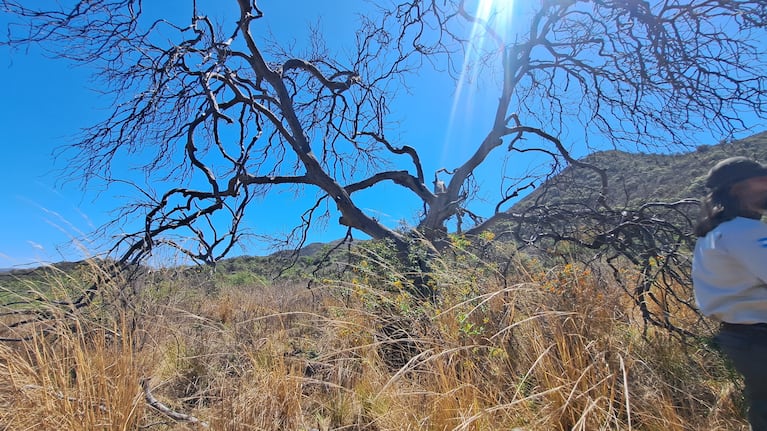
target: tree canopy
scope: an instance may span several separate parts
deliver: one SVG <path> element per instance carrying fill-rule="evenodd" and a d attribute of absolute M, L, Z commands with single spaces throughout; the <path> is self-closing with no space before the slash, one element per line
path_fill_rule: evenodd
<path fill-rule="evenodd" d="M 696 146 L 689 138 L 704 130 L 726 138 L 749 127 L 743 115 L 765 118 L 767 4 L 759 0 L 544 0 L 517 7 L 514 28 L 500 27 L 500 1 L 426 0 L 392 1 L 372 7 L 342 51 L 332 51 L 324 41 L 334 35 L 316 28 L 306 46 L 255 36 L 254 30 L 269 23 L 269 2 L 236 0 L 236 14 L 221 22 L 210 17 L 220 2 L 189 1 L 189 16 L 179 21 L 153 15 L 142 0 L 89 0 L 37 3 L 0 0 L 3 10 L 18 19 L 2 42 L 14 46 L 36 44 L 57 57 L 93 68 L 95 76 L 113 100 L 112 110 L 68 148 L 70 172 L 88 186 L 95 181 L 117 186 L 130 180 L 111 175 L 115 160 L 133 157 L 146 181 L 132 183 L 144 198 L 124 203 L 115 222 L 142 219 L 141 228 L 121 233 L 112 249 L 122 263 L 138 263 L 167 246 L 199 262 L 216 263 L 249 233 L 244 215 L 259 211 L 259 200 L 274 188 L 288 188 L 311 198 L 286 243 L 303 246 L 310 226 L 327 219 L 374 238 L 388 239 L 404 249 L 414 235 L 439 251 L 450 228 L 477 233 L 500 219 L 515 219 L 507 210 L 516 197 L 568 166 L 594 171 L 594 203 L 588 212 L 614 211 L 603 197 L 608 186 L 603 169 L 570 156 L 573 148 L 585 153 L 598 146 L 663 151 L 675 145 Z M 423 168 L 432 146 L 411 142 L 398 129 L 389 112 L 393 97 L 426 67 L 459 79 L 467 55 L 476 55 L 474 77 L 494 90 L 485 103 L 494 106 L 489 128 L 469 143 L 471 154 L 458 164 L 428 172 Z M 355 200 L 361 191 L 373 189 L 392 183 L 417 199 L 417 223 L 406 230 L 387 225 Z M 478 194 L 478 177 L 490 169 L 498 184 L 491 212 Z M 515 156 L 533 152 L 549 160 L 536 172 L 520 172 Z M 515 218 L 538 229 L 549 225 L 529 213 Z M 526 241 L 539 237 L 540 232 L 521 229 Z M 610 235 L 604 234 L 588 244 L 599 248 Z M 563 212 L 568 219 L 580 213 Z"/>

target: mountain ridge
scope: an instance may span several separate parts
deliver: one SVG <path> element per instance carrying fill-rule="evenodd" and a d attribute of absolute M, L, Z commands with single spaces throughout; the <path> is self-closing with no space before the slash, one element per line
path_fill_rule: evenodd
<path fill-rule="evenodd" d="M 644 202 L 659 200 L 673 200 L 691 198 L 701 198 L 706 192 L 704 184 L 707 173 L 715 163 L 725 158 L 735 156 L 745 156 L 767 163 L 767 130 L 740 140 L 712 145 L 699 145 L 695 150 L 683 153 L 665 154 L 653 154 L 633 153 L 617 150 L 609 150 L 593 153 L 579 160 L 604 169 L 608 179 L 607 203 L 615 208 L 636 206 Z M 510 208 L 509 212 L 516 212 L 528 207 L 534 202 L 549 204 L 583 201 L 596 201 L 601 191 L 601 186 L 597 173 L 591 170 L 569 166 L 560 173 L 547 181 Z"/>

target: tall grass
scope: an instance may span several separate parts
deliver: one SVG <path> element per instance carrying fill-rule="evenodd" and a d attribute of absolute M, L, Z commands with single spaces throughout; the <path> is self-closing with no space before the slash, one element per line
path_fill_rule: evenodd
<path fill-rule="evenodd" d="M 467 253 L 461 252 L 437 265 L 431 281 L 439 299 L 434 302 L 417 300 L 408 294 L 408 275 L 375 253 L 363 254 L 344 277 L 324 281 L 310 293 L 301 284 L 272 285 L 233 283 L 226 278 L 199 286 L 191 279 L 175 276 L 147 278 L 128 308 L 109 308 L 61 317 L 46 333 L 24 342 L 0 344 L 0 429 L 71 430 L 179 430 L 200 428 L 193 423 L 174 421 L 147 405 L 140 382 L 145 381 L 154 397 L 170 409 L 199 418 L 216 430 L 582 430 L 745 430 L 737 380 L 716 352 L 699 340 L 683 339 L 644 326 L 622 288 L 580 264 L 545 266 L 523 258 L 503 267 Z"/>
<path fill-rule="evenodd" d="M 139 385 L 144 366 L 140 351 L 135 350 L 130 338 L 123 327 L 104 328 L 94 327 L 77 319 L 73 325 L 59 325 L 49 328 L 46 336 L 36 335 L 30 340 L 15 344 L 0 344 L 0 427 L 7 430 L 118 430 L 137 429 L 144 412 L 144 404 Z"/>

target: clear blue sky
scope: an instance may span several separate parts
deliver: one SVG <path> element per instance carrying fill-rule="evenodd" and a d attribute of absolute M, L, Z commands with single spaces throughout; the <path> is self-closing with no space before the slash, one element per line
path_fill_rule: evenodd
<path fill-rule="evenodd" d="M 64 63 L 44 58 L 35 48 L 11 53 L 0 46 L 0 79 L 4 83 L 3 102 L 0 106 L 0 145 L 2 149 L 3 167 L 0 171 L 0 184 L 4 185 L 3 209 L 0 213 L 0 267 L 29 264 L 39 261 L 60 260 L 64 257 L 78 257 L 69 247 L 60 248 L 71 238 L 88 231 L 105 219 L 104 204 L 92 201 L 92 197 L 82 193 L 73 185 L 59 187 L 55 170 L 61 166 L 54 163 L 53 152 L 57 147 L 66 143 L 82 127 L 98 118 L 93 95 L 87 88 L 88 72 L 81 69 L 73 69 Z"/>
<path fill-rule="evenodd" d="M 4 84 L 0 117 L 0 146 L 3 158 L 0 180 L 5 190 L 0 220 L 0 268 L 27 266 L 45 262 L 82 259 L 104 250 L 103 241 L 91 241 L 89 233 L 112 218 L 110 211 L 119 206 L 121 197 L 111 190 L 81 190 L 77 182 L 63 182 L 59 170 L 66 166 L 66 158 L 58 160 L 53 157 L 57 149 L 73 141 L 81 128 L 94 124 L 108 114 L 107 101 L 97 96 L 98 82 L 93 80 L 89 69 L 45 56 L 36 46 L 26 46 L 11 50 L 0 46 L 0 79 Z M 470 147 L 450 145 L 446 137 L 449 133 L 451 142 L 478 142 L 490 123 L 490 115 L 483 115 L 483 108 L 473 107 L 451 122 L 453 97 L 448 76 L 425 71 L 413 88 L 395 107 L 395 116 L 402 122 L 401 135 L 407 137 L 407 142 L 435 159 L 425 161 L 426 174 L 429 179 L 435 169 L 449 166 L 450 158 L 467 155 Z M 266 15 L 264 25 L 280 39 L 301 41 L 307 24 L 319 22 L 324 29 L 329 43 L 350 46 L 357 21 L 354 14 L 366 4 L 357 0 L 335 0 L 331 9 L 325 3 L 307 0 L 300 2 L 268 1 L 258 2 Z M 284 207 L 294 200 L 292 196 L 275 196 L 263 202 L 258 210 L 260 230 L 275 233 L 290 230 L 296 220 L 286 220 Z M 363 198 L 361 206 L 375 209 L 381 218 L 395 225 L 401 218 L 412 222 L 419 205 L 414 199 L 411 206 L 396 205 L 388 200 L 386 192 L 378 192 Z M 341 236 L 344 231 L 331 223 L 326 230 L 316 230 L 309 242 L 331 240 Z M 219 14 L 225 14 L 236 7 L 235 1 L 219 1 Z M 163 2 L 161 14 L 178 14 L 178 10 L 171 7 L 172 2 Z M 0 30 L 5 32 L 8 17 L 0 16 Z M 248 249 L 253 254 L 265 253 L 257 244 Z M 298 201 L 294 206 L 296 211 L 302 208 Z M 492 108 L 494 97 L 485 106 Z"/>

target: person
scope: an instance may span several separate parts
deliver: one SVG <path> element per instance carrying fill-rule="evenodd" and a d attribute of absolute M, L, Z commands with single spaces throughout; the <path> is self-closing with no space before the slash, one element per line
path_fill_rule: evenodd
<path fill-rule="evenodd" d="M 760 220 L 767 209 L 767 167 L 746 157 L 731 157 L 719 162 L 710 170 L 706 179 L 706 187 L 711 191 L 702 202 L 700 217 L 695 227 L 697 240 L 693 255 L 692 272 L 693 288 L 697 305 L 703 314 L 721 322 L 715 341 L 744 378 L 745 396 L 749 406 L 748 418 L 752 431 L 767 431 L 767 309 L 767 225 Z"/>

